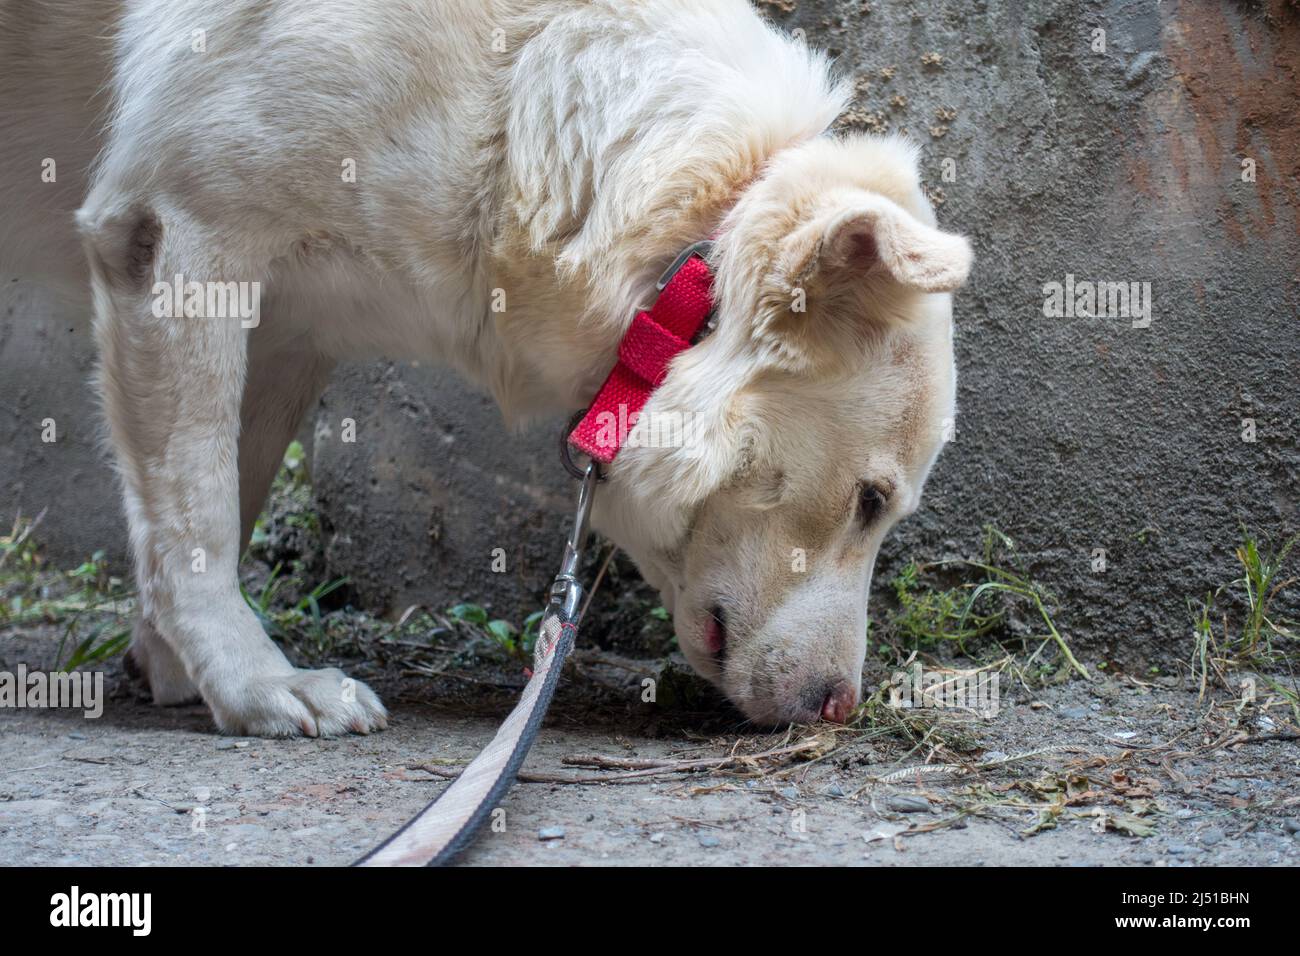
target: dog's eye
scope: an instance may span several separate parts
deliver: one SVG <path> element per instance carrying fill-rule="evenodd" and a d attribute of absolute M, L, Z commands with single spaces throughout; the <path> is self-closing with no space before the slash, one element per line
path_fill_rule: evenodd
<path fill-rule="evenodd" d="M 869 526 L 883 510 L 887 502 L 886 494 L 874 485 L 864 484 L 860 487 L 858 502 L 858 520 L 864 528 Z"/>

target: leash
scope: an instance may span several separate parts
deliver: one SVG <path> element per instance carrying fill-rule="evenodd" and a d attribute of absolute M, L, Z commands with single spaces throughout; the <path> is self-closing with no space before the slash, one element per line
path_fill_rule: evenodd
<path fill-rule="evenodd" d="M 533 672 L 518 701 L 489 744 L 444 791 L 388 839 L 353 865 L 358 866 L 442 866 L 450 863 L 469 843 L 507 793 L 538 733 L 577 635 L 585 591 L 575 576 L 588 535 L 591 508 L 596 485 L 601 479 L 601 463 L 609 464 L 623 444 L 630 426 L 665 376 L 672 359 L 708 331 L 707 322 L 713 310 L 712 272 L 706 260 L 713 243 L 703 240 L 685 248 L 657 281 L 658 296 L 650 310 L 638 312 L 619 344 L 618 359 L 591 406 L 578 413 L 561 436 L 561 459 L 567 471 L 582 480 L 574 520 L 538 631 Z M 581 471 L 571 460 L 570 444 L 591 456 L 586 469 Z"/>
<path fill-rule="evenodd" d="M 508 791 L 537 735 L 557 685 L 564 662 L 574 646 L 584 591 L 575 574 L 588 536 L 590 511 L 595 487 L 600 478 L 599 464 L 591 461 L 584 474 L 571 533 L 567 540 L 560 572 L 553 581 L 534 650 L 534 668 L 520 698 L 491 741 L 450 786 L 382 844 L 353 865 L 362 866 L 440 866 L 448 864 L 467 845 Z"/>

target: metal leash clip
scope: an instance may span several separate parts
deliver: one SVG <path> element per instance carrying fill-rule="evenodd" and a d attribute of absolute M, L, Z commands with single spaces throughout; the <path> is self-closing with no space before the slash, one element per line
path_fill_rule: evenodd
<path fill-rule="evenodd" d="M 566 541 L 560 570 L 552 582 L 549 599 L 538 629 L 539 637 L 534 659 L 538 663 L 553 651 L 553 641 L 547 638 L 557 634 L 564 623 L 576 626 L 586 591 L 576 576 L 589 533 L 591 509 L 596 486 L 600 478 L 600 463 L 590 461 L 583 475 L 574 518 L 570 533 Z"/>

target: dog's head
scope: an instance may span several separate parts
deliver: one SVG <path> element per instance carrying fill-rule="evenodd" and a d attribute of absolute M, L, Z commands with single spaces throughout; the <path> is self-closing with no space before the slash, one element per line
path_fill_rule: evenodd
<path fill-rule="evenodd" d="M 679 356 L 637 423 L 596 498 L 595 523 L 629 552 L 672 613 L 680 646 L 694 668 L 719 686 L 750 718 L 766 723 L 844 718 L 857 702 L 866 646 L 867 594 L 875 558 L 887 531 L 917 508 L 924 480 L 953 424 L 955 383 L 949 291 L 963 285 L 972 257 L 966 239 L 936 230 L 932 211 L 919 186 L 914 151 L 896 139 L 817 140 L 782 152 L 745 191 L 723 224 L 714 254 L 717 331 Z"/>

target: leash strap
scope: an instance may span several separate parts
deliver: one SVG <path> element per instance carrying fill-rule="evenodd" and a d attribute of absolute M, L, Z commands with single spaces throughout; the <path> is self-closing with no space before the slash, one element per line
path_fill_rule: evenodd
<path fill-rule="evenodd" d="M 565 659 L 573 647 L 577 629 L 575 623 L 549 613 L 540 628 L 536 653 L 536 667 L 519 700 L 490 743 L 442 793 L 396 833 L 356 864 L 364 867 L 448 865 L 470 842 L 508 791 L 536 737 L 559 680 Z"/>
<path fill-rule="evenodd" d="M 489 744 L 440 795 L 382 844 L 357 862 L 355 866 L 441 866 L 450 863 L 471 841 L 509 789 L 537 735 L 560 678 L 564 662 L 574 646 L 584 591 L 574 575 L 585 543 L 594 488 L 600 477 L 598 464 L 589 464 L 583 479 L 573 529 L 566 545 L 561 571 L 554 580 L 534 650 L 534 670 L 518 702 Z"/>

